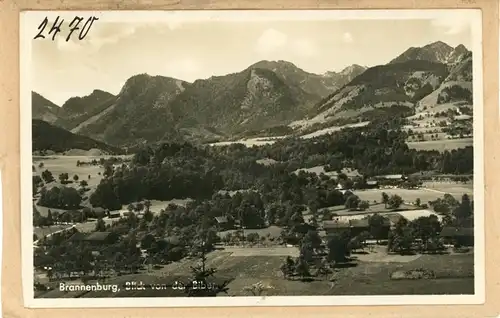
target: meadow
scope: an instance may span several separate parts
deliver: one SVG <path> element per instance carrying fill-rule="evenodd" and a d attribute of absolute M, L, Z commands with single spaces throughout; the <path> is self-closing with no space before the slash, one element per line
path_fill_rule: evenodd
<path fill-rule="evenodd" d="M 54 185 L 59 184 L 60 186 L 58 176 L 63 173 L 68 173 L 69 175 L 70 181 L 73 181 L 73 176 L 77 175 L 79 181 L 68 184 L 66 186 L 78 187 L 80 180 L 85 180 L 88 184 L 88 188 L 95 189 L 103 176 L 98 174 L 103 172 L 103 168 L 98 165 L 82 165 L 77 168 L 77 161 L 84 161 L 86 162 L 94 160 L 92 159 L 98 160 L 101 158 L 106 158 L 110 156 L 97 157 L 79 156 L 62 156 L 38 157 L 33 157 L 33 164 L 35 168 L 32 175 L 41 175 L 43 171 L 48 170 L 52 173 L 55 179 Z M 39 167 L 40 163 L 43 163 L 43 167 Z"/>
<path fill-rule="evenodd" d="M 408 142 L 408 146 L 410 149 L 421 150 L 436 150 L 442 152 L 447 150 L 449 151 L 469 146 L 473 146 L 473 138 L 464 138 L 462 139 L 456 139 L 436 140 L 417 142 Z"/>
<path fill-rule="evenodd" d="M 372 189 L 360 191 L 355 191 L 355 194 L 358 195 L 361 200 L 366 200 L 370 202 L 381 202 L 382 196 L 384 192 L 390 196 L 393 195 L 398 195 L 402 197 L 405 203 L 414 203 L 418 197 L 423 204 L 435 200 L 438 198 L 442 198 L 444 194 L 450 194 L 459 200 L 464 193 L 472 196 L 473 191 L 471 186 L 456 184 L 434 183 L 430 183 L 431 187 L 427 188 L 427 184 L 424 183 L 423 187 L 418 189 L 404 189 L 400 188 L 392 189 Z"/>

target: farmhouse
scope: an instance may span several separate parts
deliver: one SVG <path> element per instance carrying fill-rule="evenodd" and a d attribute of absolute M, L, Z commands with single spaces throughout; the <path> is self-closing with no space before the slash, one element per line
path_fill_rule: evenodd
<path fill-rule="evenodd" d="M 356 236 L 363 232 L 370 231 L 369 218 L 358 219 L 344 220 L 337 218 L 331 221 L 324 221 L 323 226 L 326 236 L 329 236 L 343 233 L 348 230 L 351 236 Z M 387 237 L 391 226 L 391 223 L 389 219 L 384 219 L 383 232 L 382 236 L 385 238 Z"/>
<path fill-rule="evenodd" d="M 124 235 L 128 234 L 130 229 L 129 228 L 127 224 L 115 224 L 117 225 L 113 225 L 112 228 L 113 232 L 118 234 L 119 235 Z"/>
<path fill-rule="evenodd" d="M 77 243 L 82 242 L 85 238 L 85 234 L 82 233 L 78 231 L 72 235 L 68 240 L 69 242 L 73 243 Z"/>
<path fill-rule="evenodd" d="M 356 236 L 363 232 L 368 231 L 370 227 L 368 218 L 364 218 L 362 219 L 353 219 L 349 221 L 350 228 L 351 234 L 352 236 Z"/>
<path fill-rule="evenodd" d="M 218 231 L 223 231 L 231 229 L 233 226 L 232 222 L 231 221 L 228 217 L 224 216 L 219 216 L 221 217 L 215 217 L 215 220 L 217 224 Z"/>
<path fill-rule="evenodd" d="M 83 238 L 83 240 L 81 241 L 87 242 L 93 245 L 106 245 L 115 243 L 118 239 L 118 235 L 116 233 L 112 232 L 94 232 Z"/>
<path fill-rule="evenodd" d="M 120 211 L 110 211 L 108 214 L 109 218 L 119 218 L 121 216 Z"/>
<path fill-rule="evenodd" d="M 344 185 L 343 184 L 339 182 L 336 187 L 337 190 L 345 190 Z"/>
<path fill-rule="evenodd" d="M 351 234 L 352 236 L 356 236 L 363 232 L 370 231 L 369 219 L 368 218 L 365 218 L 361 219 L 353 219 L 349 221 Z M 383 230 L 381 235 L 382 238 L 387 238 L 390 229 L 391 223 L 389 219 L 384 218 L 384 222 L 382 226 Z"/>
<path fill-rule="evenodd" d="M 374 180 L 368 180 L 370 181 L 366 181 L 366 188 L 370 189 L 374 189 L 379 188 L 379 184 L 378 181 Z"/>
<path fill-rule="evenodd" d="M 471 227 L 468 228 L 464 227 L 444 227 L 441 232 L 440 235 L 444 240 L 446 244 L 452 244 L 462 246 L 474 246 L 474 229 Z"/>
<path fill-rule="evenodd" d="M 394 174 L 390 175 L 384 175 L 376 177 L 379 179 L 386 180 L 404 180 L 402 174 Z"/>
<path fill-rule="evenodd" d="M 454 120 L 459 121 L 464 121 L 472 119 L 472 116 L 464 114 L 460 115 L 456 116 L 455 115 Z"/>
<path fill-rule="evenodd" d="M 325 221 L 323 222 L 323 226 L 326 236 L 336 235 L 337 234 L 341 234 L 342 232 L 349 231 L 350 229 L 350 224 L 348 221 L 338 220 L 340 219 L 335 219 L 331 221 Z"/>

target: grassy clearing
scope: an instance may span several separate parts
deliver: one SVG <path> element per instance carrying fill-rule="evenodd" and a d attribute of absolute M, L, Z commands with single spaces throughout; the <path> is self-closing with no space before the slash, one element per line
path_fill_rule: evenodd
<path fill-rule="evenodd" d="M 367 210 L 361 211 L 353 211 L 346 209 L 343 205 L 328 207 L 321 210 L 337 214 L 339 216 L 360 215 L 364 214 L 381 213 L 388 213 L 394 211 L 391 209 L 386 209 L 384 204 L 380 203 L 374 203 L 370 202 L 370 206 Z M 417 208 L 415 206 L 411 205 L 402 204 L 400 207 L 401 210 L 405 209 L 409 210 Z"/>
<path fill-rule="evenodd" d="M 366 200 L 370 202 L 370 203 L 374 201 L 381 202 L 383 192 L 387 193 L 389 196 L 394 195 L 398 195 L 402 197 L 404 201 L 410 203 L 415 202 L 416 198 L 420 198 L 421 202 L 424 203 L 440 198 L 446 193 L 450 193 L 459 199 L 464 193 L 471 194 L 472 190 L 468 187 L 462 187 L 458 185 L 454 188 L 448 187 L 449 190 L 454 190 L 454 192 L 448 191 L 444 188 L 440 187 L 436 185 L 436 188 L 429 190 L 425 188 L 417 189 L 379 189 L 360 191 L 356 191 L 355 194 L 358 195 L 361 200 Z M 442 191 L 443 188 L 447 191 Z"/>
<path fill-rule="evenodd" d="M 76 175 L 79 177 L 79 181 L 64 185 L 67 186 L 78 187 L 81 180 L 87 181 L 89 187 L 93 192 L 103 177 L 98 172 L 103 172 L 103 168 L 99 166 L 87 165 L 77 167 L 76 165 L 77 161 L 90 161 L 94 159 L 99 160 L 100 157 L 70 156 L 51 156 L 53 157 L 37 158 L 33 163 L 36 169 L 33 173 L 33 175 L 41 175 L 43 171 L 47 170 L 51 171 L 56 181 L 50 184 L 55 185 L 60 185 L 58 177 L 61 173 L 68 173 L 71 181 L 73 180 L 73 176 Z M 38 166 L 41 161 L 44 165 L 42 169 Z M 89 174 L 92 178 L 88 178 Z"/>
<path fill-rule="evenodd" d="M 41 238 L 47 235 L 49 235 L 53 233 L 58 232 L 62 230 L 71 228 L 71 225 L 52 225 L 54 226 L 39 228 L 41 227 L 36 227 L 33 229 L 35 236 L 36 234 L 38 238 Z"/>
<path fill-rule="evenodd" d="M 332 294 L 345 295 L 411 295 L 454 294 L 474 294 L 474 279 L 471 275 L 473 272 L 473 255 L 461 256 L 456 256 L 442 255 L 430 256 L 424 255 L 416 260 L 405 263 L 360 263 L 357 267 L 346 269 L 339 277 L 336 284 L 332 290 Z M 404 271 L 419 268 L 432 269 L 437 275 L 438 279 L 422 280 L 391 280 L 390 275 L 397 270 Z"/>
<path fill-rule="evenodd" d="M 334 126 L 323 129 L 307 134 L 301 136 L 301 138 L 306 139 L 308 139 L 320 136 L 327 134 L 331 134 L 331 133 L 339 131 L 346 128 L 355 128 L 367 126 L 369 123 L 369 121 L 365 121 L 360 123 L 344 125 L 345 126 Z"/>
<path fill-rule="evenodd" d="M 377 209 L 370 208 L 370 209 L 363 211 L 350 211 L 346 209 L 341 206 L 337 207 L 331 207 L 324 209 L 336 214 L 335 218 L 346 221 L 357 219 L 362 219 L 367 216 L 377 213 L 381 215 L 391 214 L 396 213 L 400 214 L 407 219 L 411 221 L 423 216 L 435 215 L 439 220 L 443 217 L 437 214 L 429 209 L 420 209 L 413 206 L 408 206 L 402 205 L 399 209 L 395 211 L 390 209 L 385 209 L 383 204 L 376 204 Z"/>
<path fill-rule="evenodd" d="M 461 196 L 465 193 L 472 196 L 473 192 L 473 183 L 471 182 L 465 184 L 461 183 L 460 184 L 453 182 L 424 182 L 423 187 L 428 191 L 438 191 L 443 193 L 447 193 L 451 194 L 455 196 L 457 195 Z"/>
<path fill-rule="evenodd" d="M 436 150 L 442 152 L 446 150 L 450 151 L 455 149 L 464 148 L 467 146 L 473 146 L 473 138 L 466 138 L 462 139 L 438 140 L 434 141 L 412 142 L 407 142 L 409 149 L 424 150 Z"/>

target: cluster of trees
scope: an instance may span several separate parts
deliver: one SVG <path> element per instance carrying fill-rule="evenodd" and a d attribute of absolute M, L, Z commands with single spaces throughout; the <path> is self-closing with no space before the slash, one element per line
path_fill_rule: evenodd
<path fill-rule="evenodd" d="M 438 96 L 437 101 L 438 104 L 441 104 L 456 101 L 467 101 L 468 103 L 472 103 L 472 92 L 469 90 L 458 85 L 451 85 L 453 86 L 446 87 L 442 90 Z"/>
<path fill-rule="evenodd" d="M 308 278 L 313 275 L 316 276 L 327 275 L 332 272 L 333 268 L 338 264 L 348 262 L 352 250 L 362 247 L 366 239 L 361 236 L 355 238 L 351 238 L 348 232 L 345 232 L 329 237 L 326 247 L 324 245 L 315 227 L 307 229 L 307 233 L 301 237 L 298 244 L 300 252 L 299 257 L 295 259 L 287 257 L 280 268 L 285 279 L 292 279 L 298 275 L 303 280 Z M 315 268 L 315 274 L 312 273 L 312 268 Z"/>
<path fill-rule="evenodd" d="M 37 268 L 50 267 L 48 274 L 49 279 L 58 278 L 70 277 L 71 274 L 76 272 L 83 280 L 93 278 L 97 278 L 109 275 L 110 271 L 127 274 L 134 273 L 142 266 L 141 252 L 137 245 L 135 234 L 125 236 L 111 247 L 107 246 L 90 246 L 88 243 L 79 241 L 68 241 L 69 238 L 76 233 L 76 230 L 68 230 L 53 235 L 47 238 L 42 238 L 40 244 L 41 248 L 35 249 L 34 260 L 34 266 Z"/>
<path fill-rule="evenodd" d="M 412 252 L 415 248 L 423 251 L 434 252 L 442 250 L 444 246 L 439 234 L 443 226 L 449 226 L 457 228 L 469 228 L 473 227 L 474 218 L 473 215 L 473 203 L 467 194 L 462 195 L 461 201 L 456 200 L 453 196 L 446 194 L 442 198 L 429 202 L 434 211 L 443 216 L 441 223 L 435 214 L 427 217 L 421 217 L 416 219 L 411 222 L 405 219 L 400 219 L 393 230 L 389 233 L 388 249 L 393 252 L 406 253 Z M 415 244 L 417 240 L 420 244 Z"/>
<path fill-rule="evenodd" d="M 390 126 L 399 125 L 408 125 L 409 121 L 405 118 L 414 114 L 414 109 L 410 107 L 403 105 L 394 104 L 389 107 L 385 107 L 370 109 L 364 112 L 360 116 L 362 122 L 366 121 L 373 122 L 393 122 Z"/>
<path fill-rule="evenodd" d="M 213 194 L 214 190 L 222 188 L 220 178 L 213 170 L 219 165 L 210 157 L 206 158 L 203 150 L 195 148 L 191 145 L 171 144 L 164 144 L 155 149 L 147 148 L 137 152 L 133 159 L 131 167 L 124 165 L 114 168 L 110 164 L 105 164 L 104 178 L 90 198 L 91 205 L 105 207 L 111 210 L 119 209 L 122 204 L 126 204 L 144 199 L 170 200 L 176 198 L 208 198 Z"/>
<path fill-rule="evenodd" d="M 44 184 L 44 183 L 41 177 L 37 175 L 36 175 L 32 177 L 32 192 L 33 196 L 38 193 L 38 188 L 43 186 Z"/>
<path fill-rule="evenodd" d="M 35 251 L 35 268 L 49 267 L 48 275 L 49 279 L 69 277 L 73 273 L 77 273 L 83 280 L 99 278 L 104 278 L 110 275 L 135 273 L 146 265 L 157 265 L 179 260 L 188 255 L 198 257 L 202 263 L 198 266 L 193 266 L 191 281 L 195 280 L 199 283 L 206 282 L 215 274 L 216 270 L 206 266 L 206 253 L 214 249 L 214 245 L 218 240 L 218 236 L 205 217 L 193 211 L 191 217 L 197 221 L 185 227 L 178 227 L 178 218 L 170 216 L 172 213 L 179 216 L 175 211 L 178 207 L 172 205 L 169 212 L 163 211 L 149 222 L 144 218 L 137 220 L 136 214 L 131 214 L 114 222 L 111 226 L 105 226 L 101 218 L 96 225 L 96 231 L 109 231 L 119 239 L 114 243 L 99 245 L 89 245 L 86 241 L 69 240 L 77 231 L 73 229 L 57 233 L 49 237 L 41 238 L 39 242 L 39 247 Z M 188 296 L 204 296 L 206 292 L 214 294 L 227 290 L 227 281 L 217 285 L 210 284 L 215 287 L 209 291 L 197 290 L 195 286 L 186 285 L 186 292 Z M 139 233 L 149 233 L 143 236 L 138 242 Z M 157 235 L 152 235 L 151 229 L 156 229 Z M 146 251 L 145 255 L 141 255 L 141 249 Z M 165 238 L 165 233 L 171 235 Z"/>
<path fill-rule="evenodd" d="M 450 108 L 445 111 L 437 112 L 434 115 L 435 118 L 444 117 L 454 118 L 456 116 L 460 115 L 459 111 L 456 109 Z M 460 109 L 461 111 L 467 109 L 467 107 L 461 107 Z"/>
<path fill-rule="evenodd" d="M 48 191 L 44 186 L 40 192 L 40 198 L 38 202 L 39 205 L 52 208 L 65 209 L 71 210 L 79 208 L 82 201 L 82 198 L 79 192 L 75 189 L 71 187 L 53 187 Z"/>
<path fill-rule="evenodd" d="M 474 221 L 474 216 L 473 211 L 474 203 L 467 194 L 464 194 L 461 199 L 461 201 L 459 201 L 449 194 L 445 194 L 443 197 L 429 202 L 429 206 L 433 208 L 435 212 L 443 216 L 443 224 L 447 226 L 462 227 L 473 227 Z"/>
<path fill-rule="evenodd" d="M 457 136 L 461 138 L 464 138 L 464 136 L 469 136 L 473 134 L 473 127 L 472 120 L 466 120 L 468 121 L 463 120 L 465 121 L 461 121 L 458 123 L 454 123 L 444 128 L 443 127 L 443 132 L 445 132 L 451 136 L 453 137 Z"/>
<path fill-rule="evenodd" d="M 447 174 L 466 174 L 473 173 L 473 159 L 474 153 L 472 145 L 464 148 L 459 149 L 455 149 L 451 151 L 446 150 L 442 153 L 440 165 L 440 172 Z"/>
<path fill-rule="evenodd" d="M 239 245 L 244 242 L 246 242 L 251 245 L 266 242 L 266 241 L 275 242 L 276 238 L 269 233 L 264 236 L 259 236 L 259 234 L 252 232 L 245 235 L 244 230 L 238 230 L 233 232 L 228 232 L 225 236 L 221 238 L 221 242 L 228 245 Z"/>
<path fill-rule="evenodd" d="M 411 253 L 416 249 L 427 252 L 437 252 L 444 249 L 444 245 L 439 236 L 441 229 L 441 224 L 435 215 L 425 217 L 421 217 L 411 222 L 406 219 L 402 218 L 397 222 L 395 228 L 389 232 L 388 247 L 388 251 L 404 254 Z M 416 241 L 418 238 L 420 245 L 416 246 Z"/>
<path fill-rule="evenodd" d="M 61 175 L 60 173 L 58 177 L 59 179 L 61 184 L 65 184 L 69 183 L 69 174 L 67 173 L 61 173 Z M 75 181 L 77 181 L 79 176 L 75 175 L 76 179 Z"/>
<path fill-rule="evenodd" d="M 426 83 L 417 89 L 414 93 L 412 100 L 412 102 L 417 102 L 434 91 L 434 89 L 430 83 Z M 420 85 L 420 83 L 417 84 Z"/>
<path fill-rule="evenodd" d="M 45 183 L 49 183 L 55 180 L 52 173 L 47 169 L 46 170 L 42 172 L 41 177 Z"/>
<path fill-rule="evenodd" d="M 365 248 L 367 239 L 371 237 L 377 237 L 384 234 L 380 231 L 383 229 L 382 216 L 375 216 L 370 222 L 372 226 L 372 233 L 364 232 L 354 235 L 350 231 L 345 231 L 329 236 L 325 247 L 316 227 L 311 224 L 305 228 L 305 234 L 296 237 L 296 243 L 300 249 L 299 257 L 294 260 L 289 256 L 282 265 L 281 270 L 286 280 L 296 276 L 300 276 L 303 280 L 312 275 L 316 276 L 327 275 L 332 272 L 334 267 L 350 261 L 350 256 L 352 251 Z M 315 274 L 310 270 L 315 267 Z"/>
<path fill-rule="evenodd" d="M 107 164 L 112 165 L 125 163 L 129 159 L 125 159 L 121 157 L 117 157 L 111 156 L 113 157 L 105 158 L 99 158 L 99 160 L 95 159 L 94 159 L 90 161 L 83 161 L 77 160 L 76 167 L 87 165 L 99 166 L 103 166 Z"/>
<path fill-rule="evenodd" d="M 397 124 L 393 129 L 388 131 L 388 123 L 378 124 L 373 123 L 363 128 L 352 128 L 343 130 L 331 135 L 326 135 L 314 138 L 313 142 L 293 138 L 281 140 L 271 145 L 260 147 L 259 151 L 266 157 L 285 163 L 291 169 L 310 167 L 324 164 L 328 164 L 335 168 L 348 166 L 356 169 L 365 176 L 399 173 L 413 173 L 418 171 L 437 170 L 445 156 L 437 151 L 420 151 L 409 149 L 406 143 L 407 133 L 397 129 Z M 467 166 L 461 169 L 460 173 L 467 173 L 472 171 L 473 158 L 470 151 L 458 148 L 457 152 L 460 156 L 460 160 L 468 162 Z"/>
<path fill-rule="evenodd" d="M 54 220 L 53 218 L 52 211 L 48 210 L 48 214 L 46 217 L 42 216 L 35 206 L 33 206 L 33 226 L 38 227 L 50 226 L 54 224 Z"/>

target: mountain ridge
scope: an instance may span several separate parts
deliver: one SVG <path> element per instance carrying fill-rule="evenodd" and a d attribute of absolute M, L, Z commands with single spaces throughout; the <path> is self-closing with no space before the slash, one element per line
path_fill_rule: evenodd
<path fill-rule="evenodd" d="M 462 101 L 470 104 L 472 96 L 472 52 L 466 49 L 464 45 L 459 45 L 454 48 L 443 42 L 439 41 L 420 47 L 411 47 L 387 64 L 375 66 L 367 69 L 344 87 L 325 98 L 316 106 L 310 119 L 293 123 L 293 127 L 304 127 L 313 124 L 324 124 L 330 121 L 360 118 L 361 122 L 370 119 L 362 113 L 387 111 L 394 110 L 396 106 L 400 111 L 409 115 L 417 111 L 429 110 L 444 103 L 453 103 Z"/>
<path fill-rule="evenodd" d="M 462 44 L 453 47 L 439 40 L 421 47 L 411 47 L 386 64 L 367 68 L 358 64 L 349 65 L 339 72 L 311 73 L 297 67 L 294 63 L 282 60 L 261 60 L 238 72 L 196 80 L 191 83 L 170 77 L 145 74 L 137 74 L 129 78 L 116 96 L 97 89 L 87 96 L 70 98 L 61 108 L 62 112 L 52 115 L 60 117 L 55 124 L 73 132 L 114 145 L 129 146 L 166 140 L 191 140 L 201 141 L 226 139 L 261 131 L 287 131 L 292 123 L 310 118 L 322 122 L 337 118 L 353 118 L 369 111 L 398 108 L 398 112 L 415 112 L 421 105 L 432 106 L 433 102 L 453 101 L 458 98 L 467 101 L 471 98 L 463 91 L 470 90 L 472 78 L 472 53 Z M 461 86 L 459 90 L 451 86 Z"/>
<path fill-rule="evenodd" d="M 389 62 L 389 64 L 405 62 L 411 60 L 426 60 L 432 62 L 437 62 L 441 63 L 446 64 L 457 62 L 460 57 L 464 54 L 471 52 L 462 44 L 460 44 L 455 47 L 453 47 L 441 41 L 437 41 L 421 47 L 411 47 Z"/>
<path fill-rule="evenodd" d="M 58 118 L 60 110 L 60 106 L 57 105 L 40 94 L 36 92 L 32 91 L 31 93 L 32 109 L 32 118 L 37 119 L 43 120 L 47 122 L 54 123 Z"/>
<path fill-rule="evenodd" d="M 32 152 L 43 151 L 53 151 L 57 153 L 63 153 L 72 149 L 86 150 L 97 149 L 108 154 L 120 154 L 124 152 L 121 149 L 92 139 L 88 137 L 74 134 L 66 130 L 39 119 L 32 119 Z"/>

